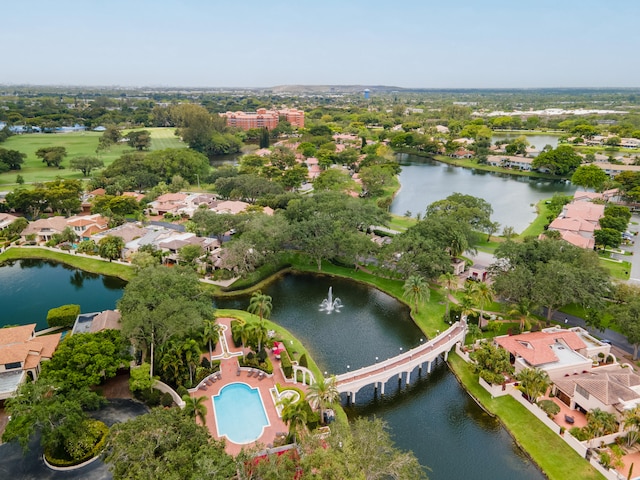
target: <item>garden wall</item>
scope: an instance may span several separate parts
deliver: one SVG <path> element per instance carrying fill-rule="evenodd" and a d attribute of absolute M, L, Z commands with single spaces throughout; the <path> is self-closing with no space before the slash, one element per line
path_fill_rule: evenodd
<path fill-rule="evenodd" d="M 180 408 L 184 408 L 185 403 L 179 395 L 168 385 L 156 379 L 152 387 L 164 393 L 169 393 L 174 401 Z"/>
<path fill-rule="evenodd" d="M 523 397 L 521 392 L 516 389 L 512 389 L 511 396 L 515 399 L 526 408 L 555 433 L 558 434 L 560 433 L 560 426 L 550 419 L 546 413 L 539 407 L 535 404 L 531 404 Z"/>

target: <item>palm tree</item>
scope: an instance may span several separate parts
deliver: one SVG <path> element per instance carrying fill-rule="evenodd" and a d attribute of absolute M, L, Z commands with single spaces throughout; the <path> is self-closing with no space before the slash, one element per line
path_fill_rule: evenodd
<path fill-rule="evenodd" d="M 445 314 L 445 318 L 448 319 L 449 317 L 449 313 L 450 301 L 449 296 L 451 292 L 457 289 L 458 285 L 458 280 L 457 276 L 450 272 L 440 274 L 438 281 L 445 291 L 446 309 Z"/>
<path fill-rule="evenodd" d="M 418 275 L 411 275 L 405 282 L 403 287 L 404 291 L 404 296 L 413 302 L 416 313 L 418 313 L 418 302 L 424 302 L 429 300 L 430 296 L 430 292 L 428 284 L 422 276 Z"/>
<path fill-rule="evenodd" d="M 186 393 L 182 398 L 185 403 L 185 406 L 183 412 L 187 415 L 194 418 L 199 418 L 202 424 L 204 425 L 206 420 L 207 409 L 205 403 L 208 398 L 204 396 L 198 397 L 191 397 Z"/>
<path fill-rule="evenodd" d="M 615 415 L 597 408 L 596 408 L 587 412 L 586 416 L 588 424 L 585 428 L 589 436 L 589 440 L 615 432 L 617 429 L 617 421 Z"/>
<path fill-rule="evenodd" d="M 520 320 L 520 332 L 524 331 L 527 319 L 530 317 L 532 308 L 532 303 L 529 299 L 523 298 L 518 303 L 511 305 L 514 307 L 507 313 L 510 315 L 515 315 L 519 316 Z"/>
<path fill-rule="evenodd" d="M 171 341 L 161 346 L 159 350 L 159 366 L 161 371 L 177 384 L 181 383 L 180 376 L 181 369 L 184 367 L 184 360 L 181 356 L 177 342 Z"/>
<path fill-rule="evenodd" d="M 308 419 L 304 401 L 300 400 L 294 403 L 290 397 L 284 399 L 280 402 L 283 406 L 282 415 L 282 419 L 289 427 L 289 434 L 293 436 L 294 444 L 296 441 L 296 436 L 298 432 L 304 431 Z"/>
<path fill-rule="evenodd" d="M 252 336 L 253 340 L 257 342 L 257 352 L 261 352 L 263 343 L 267 341 L 269 337 L 268 336 L 268 331 L 266 327 L 263 323 L 254 323 L 251 327 Z"/>
<path fill-rule="evenodd" d="M 627 447 L 631 447 L 636 444 L 639 439 L 640 441 L 640 406 L 637 406 L 630 410 L 626 410 L 624 414 L 624 429 L 628 432 L 625 438 Z"/>
<path fill-rule="evenodd" d="M 479 326 L 482 327 L 484 310 L 485 306 L 493 301 L 494 297 L 493 289 L 489 285 L 484 282 L 475 282 L 470 289 L 469 294 L 474 302 L 480 309 L 480 315 Z"/>
<path fill-rule="evenodd" d="M 263 318 L 269 318 L 272 308 L 272 297 L 263 293 L 259 291 L 253 293 L 247 310 L 250 313 L 256 314 L 259 316 L 261 324 L 263 322 Z"/>
<path fill-rule="evenodd" d="M 243 352 L 244 350 L 246 345 L 249 341 L 251 337 L 252 331 L 252 324 L 248 323 L 244 323 L 239 329 L 240 337 L 242 344 Z"/>
<path fill-rule="evenodd" d="M 535 403 L 538 397 L 546 392 L 551 382 L 547 373 L 540 369 L 526 368 L 516 375 L 517 378 L 520 383 L 520 390 L 524 392 L 530 403 Z"/>
<path fill-rule="evenodd" d="M 208 343 L 209 351 L 209 360 L 212 361 L 212 345 L 218 342 L 223 327 L 214 320 L 207 319 L 209 320 L 205 320 L 203 327 L 202 340 L 206 343 Z"/>
<path fill-rule="evenodd" d="M 479 326 L 475 324 L 469 324 L 467 327 L 467 336 L 471 338 L 471 343 L 473 344 L 480 336 L 482 332 Z"/>
<path fill-rule="evenodd" d="M 200 362 L 201 350 L 199 346 L 197 341 L 193 339 L 186 339 L 179 347 L 180 354 L 184 359 L 186 365 L 187 365 L 189 372 L 190 385 L 193 385 L 193 379 L 196 368 Z"/>
<path fill-rule="evenodd" d="M 328 406 L 340 400 L 340 394 L 337 388 L 336 381 L 336 377 L 332 376 L 328 381 L 322 376 L 309 386 L 309 391 L 307 394 L 307 398 L 312 408 L 319 409 L 321 423 L 324 423 L 324 409 Z"/>

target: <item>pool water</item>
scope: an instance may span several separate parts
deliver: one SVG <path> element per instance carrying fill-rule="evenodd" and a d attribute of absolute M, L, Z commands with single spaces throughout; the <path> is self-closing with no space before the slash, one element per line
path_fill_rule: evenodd
<path fill-rule="evenodd" d="M 254 442 L 261 436 L 264 428 L 270 425 L 259 390 L 255 389 L 244 383 L 232 383 L 222 388 L 219 394 L 212 397 L 216 429 L 219 437 L 226 436 L 229 441 L 238 444 L 245 444 Z"/>

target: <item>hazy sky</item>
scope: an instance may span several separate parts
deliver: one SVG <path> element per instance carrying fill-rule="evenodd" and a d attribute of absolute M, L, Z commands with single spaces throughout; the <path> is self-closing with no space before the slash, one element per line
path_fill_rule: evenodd
<path fill-rule="evenodd" d="M 430 88 L 545 87 L 640 87 L 640 0 L 417 0 L 413 1 L 309 0 L 3 0 L 0 9 L 0 83 L 147 86 L 263 87 L 287 84 L 356 84 Z"/>

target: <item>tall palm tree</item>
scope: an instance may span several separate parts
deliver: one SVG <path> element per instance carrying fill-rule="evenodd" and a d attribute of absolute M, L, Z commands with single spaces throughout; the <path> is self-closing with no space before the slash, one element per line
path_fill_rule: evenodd
<path fill-rule="evenodd" d="M 208 319 L 204 321 L 202 336 L 203 342 L 208 343 L 209 351 L 209 360 L 212 361 L 212 345 L 218 342 L 220 335 L 222 331 L 222 326 L 218 324 L 215 320 Z"/>
<path fill-rule="evenodd" d="M 306 425 L 308 418 L 304 400 L 300 400 L 295 403 L 291 401 L 291 398 L 286 398 L 281 401 L 281 405 L 283 405 L 282 415 L 282 419 L 289 427 L 289 434 L 293 436 L 294 444 L 296 441 L 296 437 L 298 433 L 302 432 L 306 429 Z"/>
<path fill-rule="evenodd" d="M 309 391 L 307 394 L 307 398 L 312 408 L 319 409 L 321 423 L 324 423 L 324 411 L 326 407 L 340 400 L 340 394 L 337 388 L 336 381 L 336 377 L 333 376 L 327 380 L 323 377 L 318 378 L 316 381 L 309 386 Z"/>
<path fill-rule="evenodd" d="M 404 292 L 404 296 L 413 302 L 416 313 L 418 313 L 418 302 L 424 302 L 429 300 L 430 296 L 430 292 L 428 284 L 422 275 L 410 275 L 405 282 L 403 288 Z"/>
<path fill-rule="evenodd" d="M 207 399 L 207 396 L 195 397 L 191 397 L 186 393 L 182 398 L 185 403 L 185 406 L 183 412 L 187 415 L 194 418 L 199 418 L 202 424 L 204 425 L 206 420 L 207 409 L 205 403 Z"/>
<path fill-rule="evenodd" d="M 184 365 L 184 360 L 180 352 L 178 344 L 174 341 L 170 341 L 163 345 L 159 349 L 159 368 L 168 378 L 173 380 L 174 383 L 181 384 L 180 373 Z"/>
<path fill-rule="evenodd" d="M 449 317 L 449 313 L 450 301 L 449 297 L 450 293 L 456 290 L 458 286 L 458 280 L 457 276 L 450 272 L 448 272 L 440 275 L 438 279 L 438 283 L 442 286 L 445 291 L 446 309 L 445 314 L 445 318 L 448 319 Z"/>
<path fill-rule="evenodd" d="M 257 343 L 257 352 L 260 352 L 262 350 L 262 346 L 268 339 L 268 331 L 266 327 L 263 323 L 252 323 L 251 326 L 251 339 Z"/>
<path fill-rule="evenodd" d="M 249 305 L 247 309 L 249 313 L 257 314 L 260 319 L 261 324 L 264 318 L 269 318 L 271 313 L 272 307 L 272 297 L 268 295 L 264 294 L 263 295 L 261 291 L 257 291 L 252 294 Z"/>
<path fill-rule="evenodd" d="M 201 349 L 197 341 L 193 339 L 187 339 L 179 345 L 179 351 L 181 355 L 184 359 L 184 361 L 188 368 L 189 374 L 190 385 L 193 385 L 193 380 L 196 367 L 200 364 Z"/>
<path fill-rule="evenodd" d="M 546 391 L 551 383 L 549 376 L 545 371 L 537 368 L 526 368 L 517 374 L 517 378 L 521 384 L 519 388 L 523 391 L 531 403 L 535 403 L 540 395 L 543 395 Z"/>
<path fill-rule="evenodd" d="M 245 323 L 239 328 L 240 332 L 240 339 L 242 343 L 243 352 L 244 350 L 246 345 L 249 341 L 251 337 L 252 333 L 252 324 L 250 323 Z"/>
<path fill-rule="evenodd" d="M 480 309 L 480 315 L 479 326 L 482 327 L 484 310 L 485 306 L 493 301 L 494 297 L 494 292 L 490 285 L 489 285 L 484 282 L 474 282 L 470 289 L 470 295 L 474 302 Z"/>

